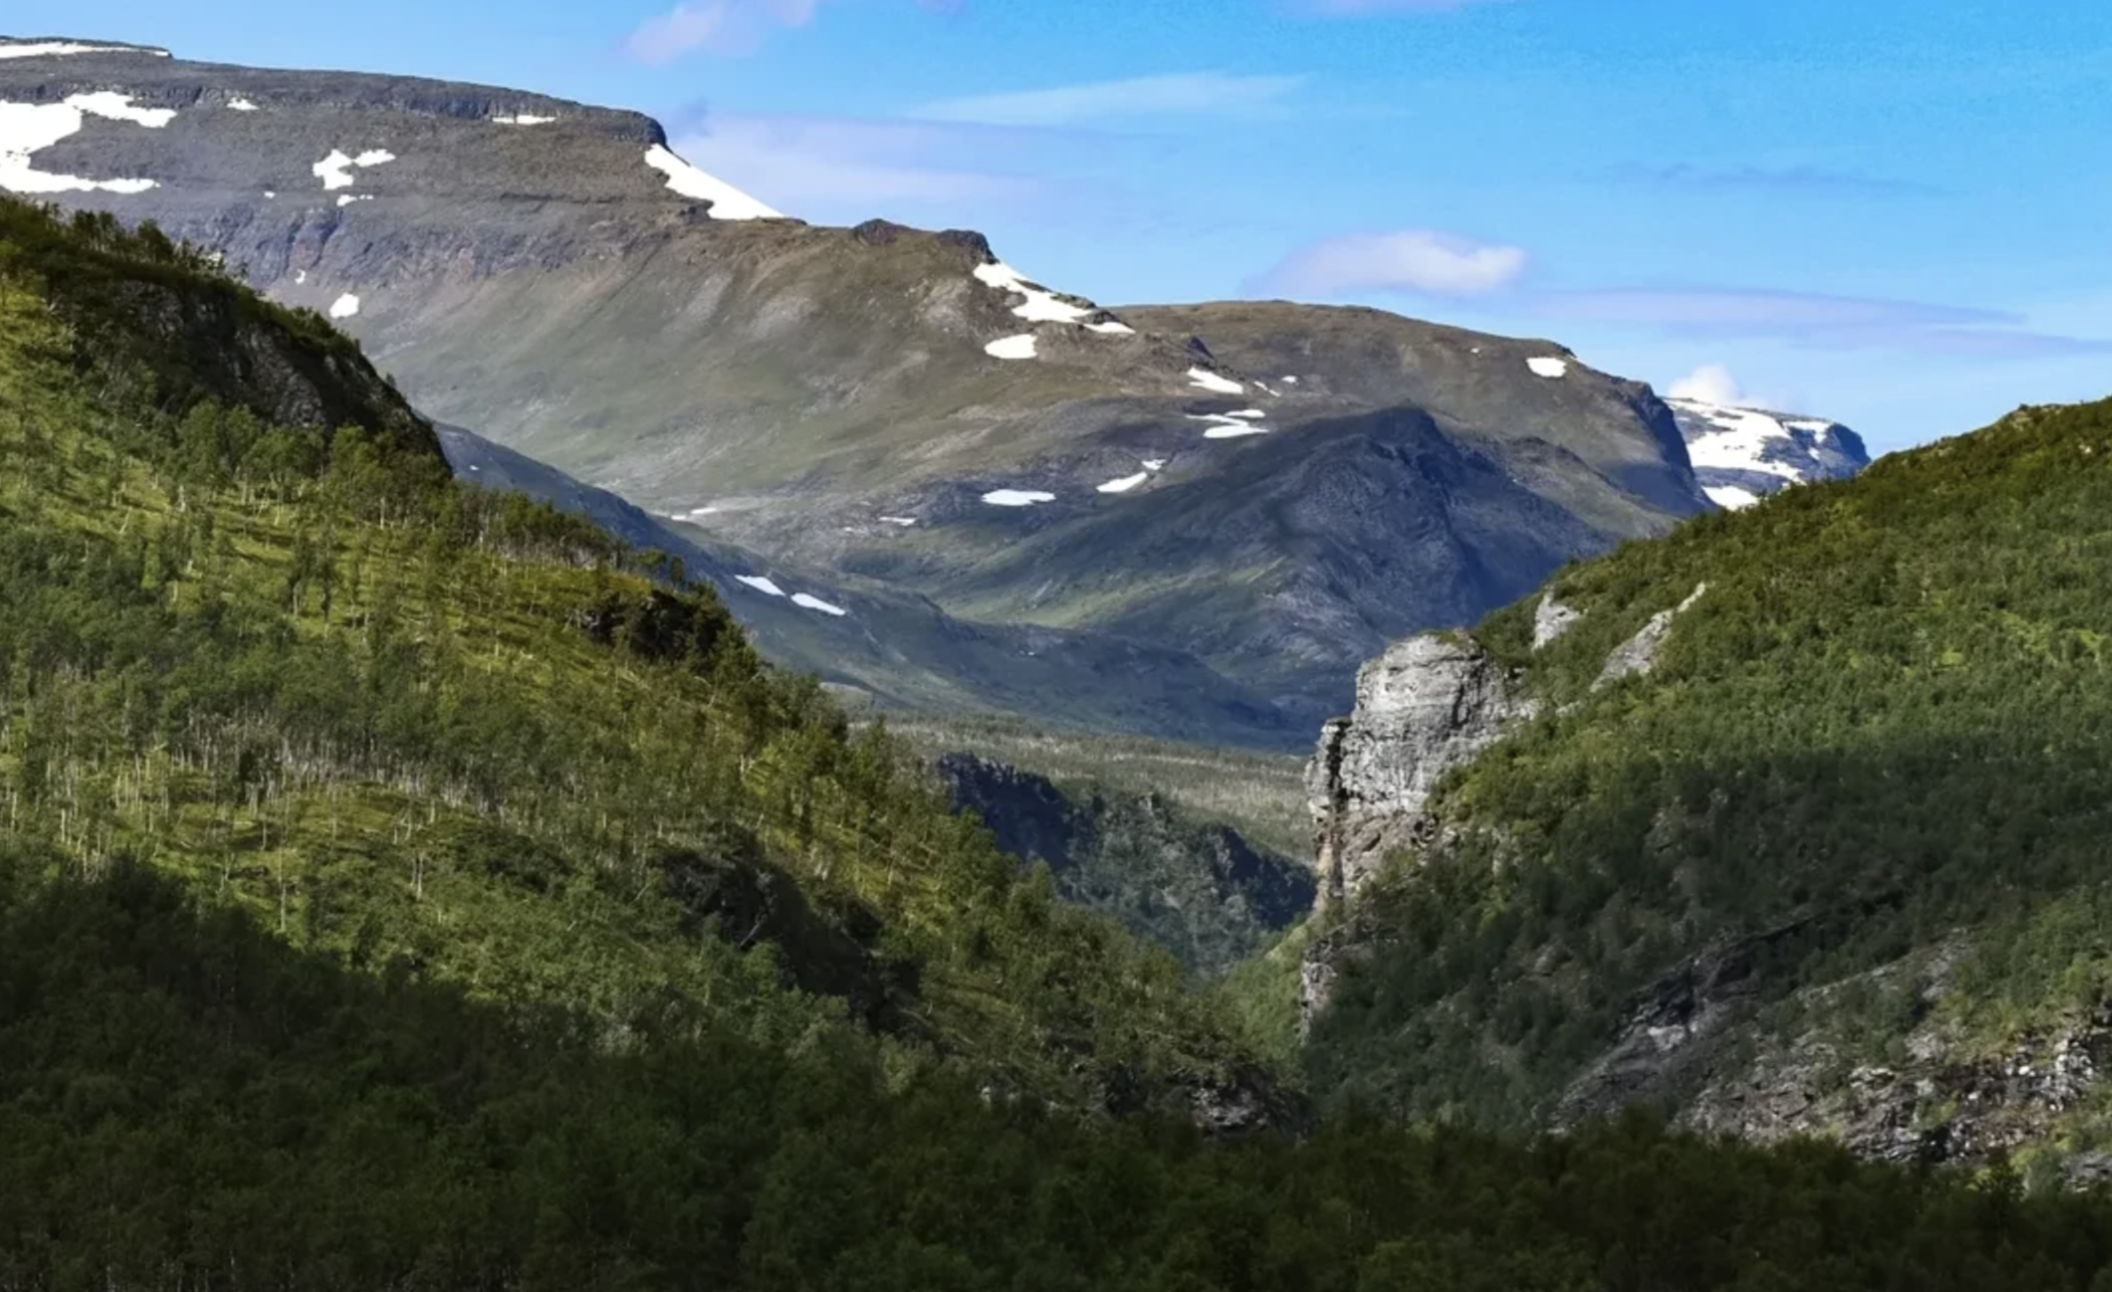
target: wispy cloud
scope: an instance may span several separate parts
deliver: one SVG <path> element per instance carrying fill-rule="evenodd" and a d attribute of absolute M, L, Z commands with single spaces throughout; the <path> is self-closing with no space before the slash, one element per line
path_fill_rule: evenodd
<path fill-rule="evenodd" d="M 1889 349 L 1983 357 L 2035 357 L 2112 353 L 2112 340 L 2032 331 L 2025 316 L 2006 311 L 1901 300 L 1756 289 L 1714 288 L 1653 288 L 1546 293 L 1532 301 L 1535 312 L 1547 317 L 1650 328 L 1677 337 L 1770 338 L 1805 347 L 1832 349 Z"/>
<path fill-rule="evenodd" d="M 635 60 L 652 65 L 667 64 L 695 52 L 731 56 L 755 52 L 773 30 L 805 27 L 814 22 L 821 6 L 834 0 L 682 0 L 670 10 L 643 23 L 625 40 L 624 51 Z M 917 0 L 918 6 L 927 10 L 952 10 L 961 0 Z"/>
<path fill-rule="evenodd" d="M 941 123 L 821 117 L 713 114 L 676 131 L 675 149 L 698 166 L 805 218 L 827 223 L 851 223 L 873 215 L 901 216 L 932 206 L 937 217 L 1034 199 L 1048 188 L 1044 179 L 986 164 L 990 159 L 1036 157 L 1040 141 L 1021 138 L 1017 132 Z"/>
<path fill-rule="evenodd" d="M 1613 182 L 1687 189 L 1761 191 L 1818 196 L 1928 196 L 1940 191 L 1934 185 L 1812 165 L 1773 167 L 1751 165 L 1712 167 L 1683 162 L 1664 165 L 1624 164 L 1600 173 Z"/>
<path fill-rule="evenodd" d="M 1528 256 L 1522 248 L 1483 242 L 1433 230 L 1414 229 L 1378 234 L 1353 234 L 1326 238 L 1302 247 L 1248 285 L 1254 293 L 1330 299 L 1360 292 L 1411 292 L 1456 297 L 1486 294 L 1515 282 L 1527 268 Z"/>
<path fill-rule="evenodd" d="M 919 119 L 1012 126 L 1060 126 L 1183 115 L 1222 115 L 1258 112 L 1274 107 L 1303 84 L 1302 76 L 1231 75 L 1215 72 L 1172 74 L 943 100 L 914 109 L 907 115 Z"/>

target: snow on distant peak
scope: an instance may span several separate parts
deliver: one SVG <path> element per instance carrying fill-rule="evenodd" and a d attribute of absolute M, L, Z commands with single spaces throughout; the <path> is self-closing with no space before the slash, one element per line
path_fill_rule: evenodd
<path fill-rule="evenodd" d="M 1213 393 L 1229 395 L 1238 395 L 1244 393 L 1243 385 L 1199 366 L 1190 368 L 1186 374 L 1191 385 Z"/>
<path fill-rule="evenodd" d="M 330 318 L 340 320 L 357 316 L 361 306 L 360 297 L 355 294 L 347 293 L 340 296 L 330 307 L 328 313 Z"/>
<path fill-rule="evenodd" d="M 715 220 L 786 219 L 782 214 L 721 180 L 707 174 L 662 145 L 654 145 L 645 152 L 645 164 L 667 176 L 666 187 L 683 196 L 710 202 L 708 216 Z"/>
<path fill-rule="evenodd" d="M 176 113 L 168 109 L 137 109 L 130 106 L 130 96 L 111 92 L 74 95 L 59 104 L 25 104 L 0 102 L 0 189 L 23 194 L 100 191 L 134 196 L 158 186 L 155 180 L 140 178 L 93 180 L 38 170 L 31 161 L 34 154 L 80 132 L 88 114 L 156 129 L 166 126 Z"/>
<path fill-rule="evenodd" d="M 130 46 L 47 41 L 43 42 L 14 42 L 0 43 L 0 59 L 65 56 L 93 53 L 120 53 L 165 58 L 170 57 L 170 52 L 164 49 Z"/>
<path fill-rule="evenodd" d="M 1038 354 L 1036 339 L 1032 334 L 1019 334 L 998 339 L 989 343 L 984 348 L 987 355 L 1002 360 L 1034 360 Z"/>
<path fill-rule="evenodd" d="M 1568 364 L 1565 360 L 1554 357 L 1535 357 L 1528 359 L 1528 367 L 1534 374 L 1544 378 L 1557 379 L 1565 377 L 1568 371 Z"/>
<path fill-rule="evenodd" d="M 1822 419 L 1793 416 L 1677 395 L 1666 400 L 1683 435 L 1698 483 L 1709 497 L 1725 508 L 1738 509 L 1792 484 L 1852 476 L 1868 465 L 1868 455 L 1859 437 L 1844 426 Z"/>
<path fill-rule="evenodd" d="M 1705 488 L 1703 492 L 1708 498 L 1719 506 L 1727 510 L 1741 510 L 1756 505 L 1760 500 L 1759 496 L 1743 488 L 1728 485 Z"/>
<path fill-rule="evenodd" d="M 1022 508 L 1055 501 L 1055 494 L 1047 492 L 1011 489 L 993 490 L 984 494 L 981 500 L 988 505 L 1003 507 Z"/>

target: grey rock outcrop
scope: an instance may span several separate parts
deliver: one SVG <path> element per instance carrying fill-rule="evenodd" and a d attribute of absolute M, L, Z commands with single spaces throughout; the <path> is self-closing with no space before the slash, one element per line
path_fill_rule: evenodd
<path fill-rule="evenodd" d="M 1536 609 L 1534 626 L 1533 649 L 1537 651 L 1552 643 L 1568 632 L 1582 616 L 1579 612 L 1559 601 L 1551 590 L 1543 594 Z"/>
<path fill-rule="evenodd" d="M 1655 668 L 1659 654 L 1670 633 L 1677 616 L 1691 608 L 1706 593 L 1706 584 L 1702 584 L 1675 609 L 1658 612 L 1631 638 L 1610 655 L 1592 689 L 1597 690 L 1633 676 L 1648 676 Z"/>
<path fill-rule="evenodd" d="M 1432 829 L 1425 808 L 1440 779 L 1498 738 L 1506 723 L 1530 711 L 1516 699 L 1507 673 L 1481 647 L 1457 636 L 1422 635 L 1400 641 L 1359 671 L 1354 714 L 1328 722 L 1306 774 L 1308 805 L 1316 826 L 1315 847 L 1322 906 L 1350 898 L 1370 879 L 1388 853 L 1423 840 Z"/>

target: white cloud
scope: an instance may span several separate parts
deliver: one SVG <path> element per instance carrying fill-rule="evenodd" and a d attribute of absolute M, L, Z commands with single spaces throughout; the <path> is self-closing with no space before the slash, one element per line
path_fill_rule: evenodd
<path fill-rule="evenodd" d="M 1060 126 L 1112 119 L 1248 112 L 1271 107 L 1304 83 L 1298 76 L 1243 76 L 1201 71 L 942 100 L 913 110 L 909 115 L 920 119 L 1011 126 Z"/>
<path fill-rule="evenodd" d="M 1689 399 L 1713 404 L 1734 406 L 1745 402 L 1746 397 L 1739 383 L 1727 367 L 1719 364 L 1708 364 L 1698 368 L 1685 377 L 1671 384 L 1668 393 L 1672 398 Z"/>
<path fill-rule="evenodd" d="M 1323 239 L 1293 253 L 1249 287 L 1258 291 L 1308 297 L 1333 297 L 1360 291 L 1409 291 L 1446 296 L 1471 296 L 1489 293 L 1516 281 L 1527 268 L 1528 256 L 1522 248 L 1482 242 L 1432 230 L 1405 230 L 1385 234 L 1347 235 Z"/>

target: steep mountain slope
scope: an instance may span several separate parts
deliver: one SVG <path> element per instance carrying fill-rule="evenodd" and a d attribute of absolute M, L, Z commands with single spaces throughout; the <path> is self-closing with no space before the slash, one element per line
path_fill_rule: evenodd
<path fill-rule="evenodd" d="M 1262 1072 L 1164 954 L 1144 951 L 1113 926 L 1066 909 L 948 805 L 881 730 L 855 737 L 813 683 L 766 668 L 708 587 L 655 585 L 671 571 L 553 508 L 453 483 L 433 432 L 321 318 L 263 302 L 149 228 L 133 235 L 94 215 L 63 224 L 36 207 L 0 198 L 0 797 L 6 798 L 8 883 L 33 887 L 138 861 L 213 905 L 242 910 L 286 940 L 360 969 L 459 988 L 523 1014 L 564 1013 L 591 1036 L 736 1030 L 766 1045 L 884 1047 L 900 1073 L 952 1071 L 998 1095 L 1079 1108 L 1183 1108 L 1224 1130 L 1285 1114 Z"/>
<path fill-rule="evenodd" d="M 1230 681 L 1190 655 L 1095 633 L 961 621 L 924 598 L 869 580 L 816 574 L 786 562 L 770 560 L 695 527 L 657 518 L 608 491 L 587 486 L 540 462 L 459 428 L 441 425 L 441 445 L 458 478 L 482 487 L 519 492 L 591 521 L 630 544 L 674 556 L 690 580 L 711 586 L 770 660 L 871 699 L 890 712 L 1016 713 L 1062 724 L 1208 741 L 1232 737 L 1248 743 L 1289 748 L 1301 734 L 1276 716 L 1267 699 Z"/>
<path fill-rule="evenodd" d="M 2112 551 L 2112 403 L 2021 412 L 1984 431 L 1882 460 L 1852 482 L 1808 486 L 1563 572 L 1543 596 L 1493 615 L 1472 636 L 1405 644 L 1388 655 L 1356 716 L 1331 728 L 1314 769 L 1315 805 L 1340 905 L 1304 971 L 1314 1022 L 1312 1068 L 1323 1089 L 1374 1094 L 1405 1110 L 1463 1112 L 1495 1123 L 1565 1122 L 1638 1100 L 1670 1106 L 1693 1125 L 1761 1136 L 1827 1131 L 1880 1156 L 1977 1159 L 2021 1145 L 2087 1175 L 2112 1129 L 2106 975 L 2102 854 L 2112 692 L 2100 653 L 2112 630 L 2104 571 Z"/>
<path fill-rule="evenodd" d="M 495 89 L 388 78 L 227 68 L 135 53 L 0 58 L 0 88 L 26 174 L 75 176 L 119 188 L 48 187 L 62 201 L 145 217 L 222 252 L 276 298 L 336 313 L 422 409 L 763 556 L 842 581 L 876 580 L 962 620 L 1084 633 L 1197 660 L 1224 679 L 1215 708 L 1238 713 L 1258 694 L 1267 706 L 1238 737 L 1262 744 L 1340 707 L 1355 662 L 1401 632 L 1463 621 L 1520 594 L 1565 560 L 1654 532 L 1704 507 L 1667 410 L 1644 388 L 1596 374 L 1553 344 L 1473 336 L 1372 313 L 1269 306 L 1110 312 L 1023 280 L 974 233 L 922 233 L 877 221 L 844 231 L 760 215 L 678 163 L 649 119 Z M 897 644 L 923 671 L 942 675 L 954 662 Z"/>
<path fill-rule="evenodd" d="M 1850 429 L 1832 421 L 1674 397 L 1667 402 L 1686 441 L 1698 483 L 1711 500 L 1728 509 L 1740 509 L 1793 484 L 1847 478 L 1868 467 L 1870 459 L 1861 438 Z"/>

